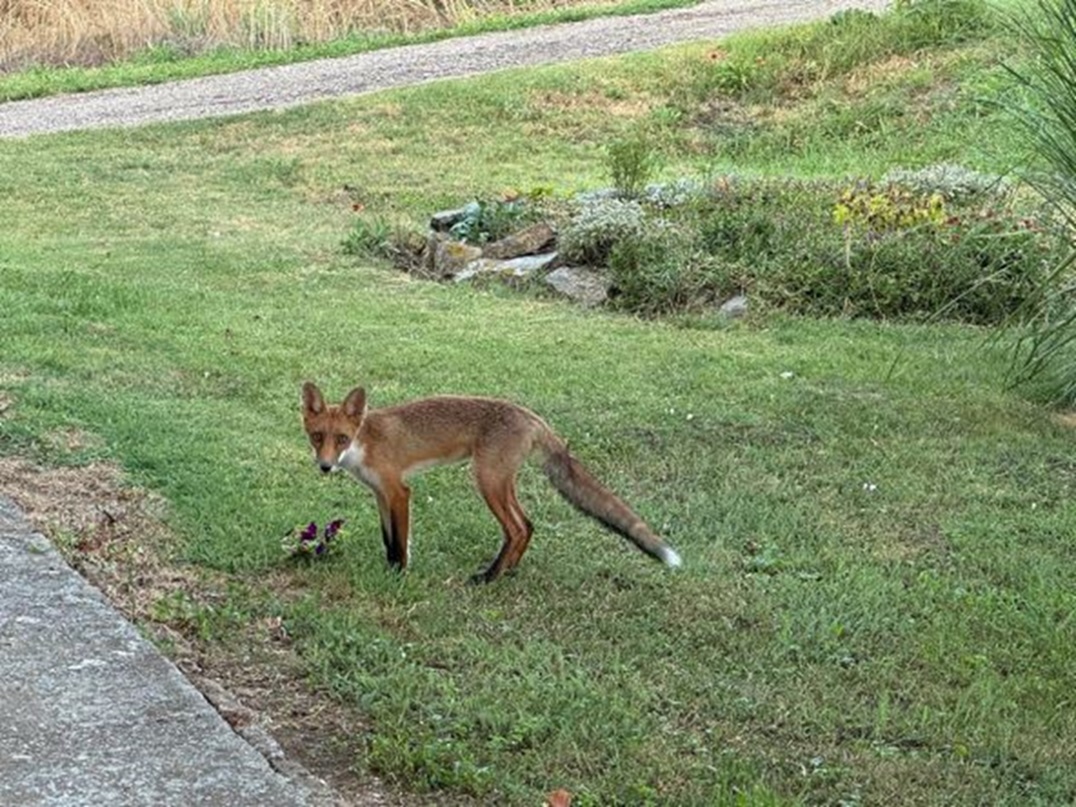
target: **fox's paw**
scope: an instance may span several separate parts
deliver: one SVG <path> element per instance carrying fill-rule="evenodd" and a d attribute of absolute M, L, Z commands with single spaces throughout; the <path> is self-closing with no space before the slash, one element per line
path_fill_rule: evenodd
<path fill-rule="evenodd" d="M 481 585 L 489 583 L 494 578 L 489 575 L 488 570 L 471 575 L 468 579 L 469 585 Z"/>
<path fill-rule="evenodd" d="M 514 567 L 500 571 L 496 571 L 490 568 L 475 574 L 469 578 L 469 584 L 474 585 L 485 584 L 490 583 L 502 577 L 514 577 L 517 573 L 517 569 Z"/>

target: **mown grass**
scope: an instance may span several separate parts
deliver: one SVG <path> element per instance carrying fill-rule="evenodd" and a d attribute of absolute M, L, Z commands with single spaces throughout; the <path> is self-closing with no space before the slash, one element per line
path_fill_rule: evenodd
<path fill-rule="evenodd" d="M 221 570 L 238 585 L 202 611 L 200 633 L 224 643 L 249 620 L 279 616 L 309 667 L 312 683 L 370 719 L 370 733 L 350 738 L 357 764 L 437 803 L 534 804 L 556 786 L 574 791 L 577 804 L 1063 804 L 1076 800 L 1076 718 L 1068 703 L 1076 664 L 1073 433 L 1049 413 L 1003 387 L 1005 356 L 989 349 L 985 331 L 965 327 L 772 318 L 726 329 L 700 329 L 577 310 L 559 302 L 422 283 L 344 257 L 339 246 L 358 202 L 406 218 L 504 187 L 551 185 L 562 191 L 603 184 L 603 144 L 640 125 L 660 134 L 669 176 L 733 164 L 703 116 L 686 105 L 713 47 L 697 46 L 620 59 L 446 83 L 277 114 L 14 141 L 0 150 L 0 389 L 14 401 L 0 420 L 0 449 L 59 464 L 107 457 L 166 498 L 183 550 L 174 562 Z M 460 467 L 415 479 L 416 558 L 403 578 L 384 570 L 371 496 L 344 478 L 323 478 L 312 469 L 298 421 L 298 384 L 310 377 L 335 398 L 361 381 L 377 405 L 444 391 L 504 395 L 537 409 L 568 438 L 577 454 L 683 552 L 686 568 L 671 575 L 575 514 L 530 470 L 521 491 L 538 531 L 518 576 L 484 588 L 464 583 L 497 549 L 495 528 Z M 917 72 L 864 63 L 786 95 L 720 101 L 757 120 L 760 138 L 795 121 L 810 150 L 744 143 L 734 167 L 760 173 L 879 173 L 897 164 L 958 160 L 983 171 L 1008 167 L 1017 141 L 1003 117 L 979 99 L 1011 44 L 992 36 L 909 56 Z M 906 126 L 900 113 L 834 140 L 825 95 L 859 104 L 859 84 L 923 98 L 920 123 Z M 283 557 L 278 539 L 297 524 L 346 516 L 350 542 L 326 562 L 294 566 Z M 71 427 L 98 437 L 72 453 L 47 435 Z"/>

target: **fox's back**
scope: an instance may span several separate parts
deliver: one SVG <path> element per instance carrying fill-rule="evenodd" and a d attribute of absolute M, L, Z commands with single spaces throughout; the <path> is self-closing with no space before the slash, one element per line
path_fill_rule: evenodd
<path fill-rule="evenodd" d="M 455 396 L 435 396 L 370 411 L 365 418 L 360 434 L 374 443 L 397 446 L 408 462 L 419 462 L 439 456 L 451 461 L 472 455 L 478 451 L 528 452 L 535 433 L 548 428 L 536 414 L 507 400 L 481 397 Z"/>

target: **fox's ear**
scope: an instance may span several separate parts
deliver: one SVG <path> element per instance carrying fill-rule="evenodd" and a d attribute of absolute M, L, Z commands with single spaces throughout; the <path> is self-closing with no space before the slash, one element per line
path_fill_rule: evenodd
<path fill-rule="evenodd" d="M 345 399 L 342 406 L 345 415 L 350 418 L 355 419 L 360 419 L 365 415 L 366 407 L 366 395 L 363 387 L 357 387 L 350 392 Z"/>
<path fill-rule="evenodd" d="M 325 405 L 323 397 L 317 386 L 311 382 L 304 382 L 302 389 L 302 400 L 304 411 L 314 414 L 319 414 L 324 411 Z"/>

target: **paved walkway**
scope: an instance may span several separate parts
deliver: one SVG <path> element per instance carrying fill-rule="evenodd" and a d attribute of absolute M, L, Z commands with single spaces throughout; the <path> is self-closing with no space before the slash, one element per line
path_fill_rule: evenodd
<path fill-rule="evenodd" d="M 190 807 L 267 807 L 324 804 L 324 797 L 276 772 L 259 752 L 233 731 L 202 695 L 77 573 L 70 568 L 43 537 L 35 533 L 12 503 L 0 496 L 0 806 L 5 807 L 123 807 L 130 805 Z"/>

